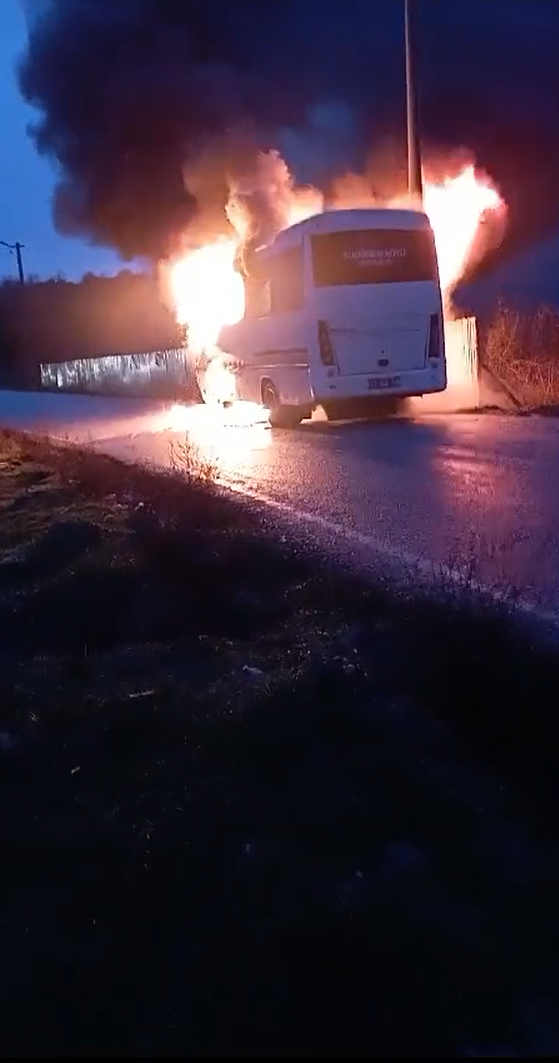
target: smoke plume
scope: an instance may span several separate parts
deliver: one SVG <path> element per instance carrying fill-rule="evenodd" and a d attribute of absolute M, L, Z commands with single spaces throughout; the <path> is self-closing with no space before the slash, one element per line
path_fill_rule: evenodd
<path fill-rule="evenodd" d="M 403 5 L 392 0 L 235 0 L 40 0 L 18 76 L 22 95 L 38 111 L 32 134 L 40 151 L 54 161 L 60 175 L 52 208 L 58 230 L 114 247 L 126 258 L 144 254 L 156 260 L 172 252 L 187 229 L 194 237 L 228 227 L 224 209 L 232 186 L 239 202 L 270 151 L 279 148 L 297 178 L 318 187 L 327 198 L 340 195 L 339 174 L 360 172 L 373 195 L 385 200 L 403 190 L 405 151 Z M 442 4 L 419 0 L 414 3 L 422 142 L 452 152 L 464 143 L 501 188 L 511 210 L 505 246 L 530 240 L 559 221 L 559 140 L 550 134 L 559 117 L 559 7 L 545 0 L 449 0 Z M 259 215 L 269 210 L 257 183 L 250 195 L 260 197 Z M 358 201 L 367 188 L 354 184 L 352 193 Z"/>

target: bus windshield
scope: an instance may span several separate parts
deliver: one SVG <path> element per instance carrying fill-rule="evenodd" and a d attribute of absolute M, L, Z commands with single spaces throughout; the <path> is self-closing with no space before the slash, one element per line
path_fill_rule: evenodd
<path fill-rule="evenodd" d="M 323 287 L 401 282 L 437 281 L 437 261 L 433 235 L 430 229 L 412 230 L 373 229 L 330 232 L 311 237 L 313 272 L 315 287 Z"/>

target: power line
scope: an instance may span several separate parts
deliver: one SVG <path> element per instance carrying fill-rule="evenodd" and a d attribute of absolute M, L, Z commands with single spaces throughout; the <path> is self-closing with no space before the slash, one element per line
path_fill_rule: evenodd
<path fill-rule="evenodd" d="M 25 278 L 22 255 L 22 250 L 25 246 L 18 241 L 13 244 L 0 240 L 0 245 L 4 246 L 11 252 L 15 251 L 16 253 L 18 272 L 20 282 L 23 286 L 25 283 Z"/>

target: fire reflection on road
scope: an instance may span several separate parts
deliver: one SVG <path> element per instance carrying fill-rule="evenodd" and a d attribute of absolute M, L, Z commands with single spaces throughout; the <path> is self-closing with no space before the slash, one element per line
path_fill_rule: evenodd
<path fill-rule="evenodd" d="M 273 442 L 267 410 L 252 403 L 235 402 L 230 408 L 224 408 L 218 404 L 186 406 L 177 404 L 166 411 L 160 428 L 181 434 L 199 457 L 201 462 L 216 465 L 216 475 L 230 479 L 246 474 L 257 461 L 260 452 L 270 448 Z"/>

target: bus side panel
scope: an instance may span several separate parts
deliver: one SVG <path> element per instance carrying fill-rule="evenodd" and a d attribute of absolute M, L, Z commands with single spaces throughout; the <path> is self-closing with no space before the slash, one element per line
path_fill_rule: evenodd
<path fill-rule="evenodd" d="M 262 385 L 265 380 L 271 380 L 279 396 L 282 405 L 304 407 L 314 406 L 314 398 L 312 390 L 310 373 L 308 364 L 300 364 L 290 365 L 283 362 L 271 362 L 265 365 L 244 364 L 238 372 L 237 395 L 241 400 L 259 403 L 262 401 Z M 306 352 L 302 351 L 300 355 L 304 356 Z"/>
<path fill-rule="evenodd" d="M 314 404 L 309 365 L 309 353 L 306 343 L 306 316 L 303 310 L 290 313 L 252 320 L 244 320 L 237 325 L 228 328 L 224 338 L 226 350 L 240 360 L 241 365 L 237 373 L 237 395 L 243 401 L 260 402 L 262 397 L 262 383 L 266 380 L 271 380 L 280 398 L 281 404 L 307 407 Z"/>

